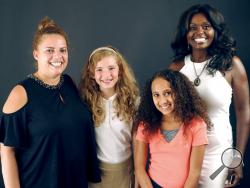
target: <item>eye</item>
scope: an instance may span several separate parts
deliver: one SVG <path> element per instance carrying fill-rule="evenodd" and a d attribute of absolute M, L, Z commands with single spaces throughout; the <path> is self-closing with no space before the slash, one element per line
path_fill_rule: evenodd
<path fill-rule="evenodd" d="M 47 48 L 46 51 L 46 53 L 51 54 L 55 53 L 54 52 L 54 49 L 50 48 Z"/>
<path fill-rule="evenodd" d="M 172 94 L 172 92 L 170 91 L 166 91 L 164 94 L 164 96 L 171 96 Z"/>
<path fill-rule="evenodd" d="M 68 53 L 67 52 L 67 49 L 66 48 L 62 48 L 61 50 L 60 48 L 60 52 L 64 54 Z"/>
<path fill-rule="evenodd" d="M 211 27 L 211 25 L 210 24 L 206 24 L 201 27 L 205 30 L 209 30 Z"/>
<path fill-rule="evenodd" d="M 108 70 L 113 71 L 111 70 L 115 70 L 115 67 L 109 67 Z"/>
<path fill-rule="evenodd" d="M 99 72 L 103 71 L 102 70 L 101 68 L 98 68 L 94 71 Z"/>
<path fill-rule="evenodd" d="M 197 30 L 197 26 L 195 25 L 190 25 L 189 30 L 189 31 L 193 31 Z"/>
<path fill-rule="evenodd" d="M 159 94 L 155 93 L 153 93 L 153 97 L 155 98 L 159 97 Z"/>

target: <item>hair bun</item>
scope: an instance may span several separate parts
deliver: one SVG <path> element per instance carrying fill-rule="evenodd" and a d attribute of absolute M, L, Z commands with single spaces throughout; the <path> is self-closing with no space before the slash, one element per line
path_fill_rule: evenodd
<path fill-rule="evenodd" d="M 50 34 L 58 34 L 65 38 L 67 45 L 68 48 L 69 42 L 68 44 L 68 39 L 67 35 L 64 30 L 59 27 L 54 21 L 47 16 L 46 16 L 38 23 L 37 30 L 35 32 L 33 40 L 33 42 L 32 46 L 33 50 L 36 50 L 38 45 L 40 42 L 43 35 Z"/>
<path fill-rule="evenodd" d="M 40 22 L 38 26 L 38 31 L 42 31 L 47 29 L 48 28 L 52 28 L 57 27 L 55 22 L 47 16 L 43 18 Z"/>

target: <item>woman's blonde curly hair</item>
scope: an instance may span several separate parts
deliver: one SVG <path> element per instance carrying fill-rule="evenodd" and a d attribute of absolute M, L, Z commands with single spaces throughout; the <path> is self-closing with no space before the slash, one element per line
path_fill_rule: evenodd
<path fill-rule="evenodd" d="M 132 70 L 124 58 L 119 52 L 118 50 L 110 46 L 105 47 L 101 47 L 94 50 L 90 55 L 87 62 L 84 67 L 81 76 L 79 87 L 79 91 L 82 98 L 89 106 L 92 113 L 95 126 L 99 126 L 103 122 L 105 118 L 105 114 L 104 107 L 102 101 L 102 94 L 99 88 L 99 86 L 96 82 L 94 78 L 96 65 L 103 57 L 111 56 L 115 57 L 117 63 L 119 68 L 119 78 L 115 86 L 116 97 L 113 103 L 113 106 L 116 111 L 117 117 L 125 121 L 129 121 L 133 120 L 135 114 L 138 106 L 139 90 L 138 85 L 135 78 Z"/>

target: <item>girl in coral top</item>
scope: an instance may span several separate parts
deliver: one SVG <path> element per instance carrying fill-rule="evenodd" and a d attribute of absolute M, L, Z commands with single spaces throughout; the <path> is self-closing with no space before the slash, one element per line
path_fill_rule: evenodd
<path fill-rule="evenodd" d="M 207 115 L 206 108 L 192 84 L 183 74 L 176 71 L 164 70 L 155 73 L 151 79 L 146 84 L 136 118 L 134 129 L 136 133 L 135 156 L 135 172 L 139 185 L 143 188 L 156 188 L 163 187 L 180 188 L 184 187 L 187 188 L 196 187 L 199 179 L 206 143 L 208 145 L 207 134 L 207 130 L 211 125 Z M 148 171 L 146 169 L 146 163 L 149 152 L 150 156 Z"/>

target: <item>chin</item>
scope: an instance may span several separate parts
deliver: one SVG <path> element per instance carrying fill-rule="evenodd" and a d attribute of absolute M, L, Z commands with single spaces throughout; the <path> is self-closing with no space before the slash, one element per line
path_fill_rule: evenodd
<path fill-rule="evenodd" d="M 206 43 L 202 43 L 204 44 L 197 44 L 193 46 L 193 49 L 207 49 L 210 45 Z"/>
<path fill-rule="evenodd" d="M 55 77 L 62 75 L 63 71 L 55 71 L 50 74 L 53 75 Z"/>
<path fill-rule="evenodd" d="M 111 89 L 115 87 L 112 85 L 106 86 L 108 85 L 101 85 L 101 88 L 106 89 Z"/>

